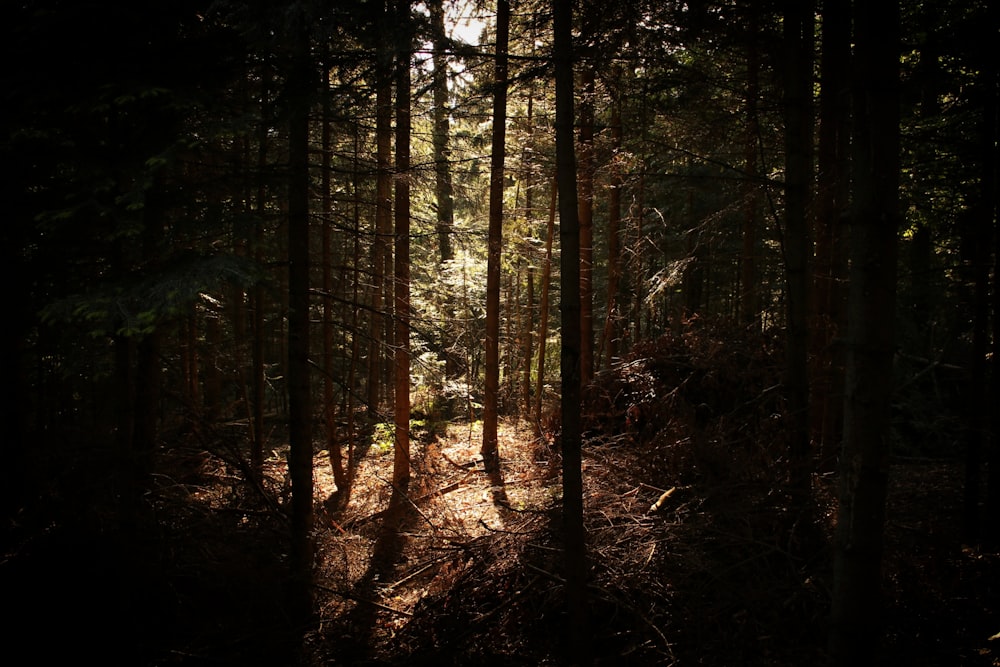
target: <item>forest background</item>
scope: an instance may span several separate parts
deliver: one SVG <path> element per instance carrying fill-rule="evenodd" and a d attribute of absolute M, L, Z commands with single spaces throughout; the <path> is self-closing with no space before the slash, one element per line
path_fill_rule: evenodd
<path fill-rule="evenodd" d="M 491 502 L 509 513 L 520 511 L 502 489 L 517 449 L 562 470 L 551 500 L 554 561 L 542 568 L 572 616 L 548 639 L 526 649 L 504 634 L 480 655 L 587 662 L 589 627 L 608 599 L 593 591 L 606 545 L 593 517 L 608 514 L 590 485 L 628 476 L 627 489 L 655 489 L 661 506 L 675 491 L 752 506 L 740 544 L 767 544 L 767 564 L 797 581 L 776 626 L 807 607 L 809 635 L 759 657 L 760 664 L 794 664 L 804 654 L 856 665 L 897 654 L 906 634 L 883 617 L 902 566 L 891 557 L 926 526 L 885 542 L 892 478 L 911 479 L 915 506 L 949 497 L 942 552 L 958 594 L 920 557 L 919 581 L 934 587 L 931 606 L 965 605 L 952 642 L 912 650 L 932 664 L 994 664 L 989 643 L 1000 520 L 995 374 L 997 306 L 997 8 L 983 2 L 575 2 L 373 1 L 73 3 L 50 0 L 3 6 L 2 253 L 10 284 L 1 351 L 9 396 L 2 402 L 3 586 L 22 620 L 6 629 L 13 639 L 65 622 L 72 644 L 87 646 L 111 627 L 115 652 L 151 664 L 205 658 L 167 631 L 198 596 L 177 582 L 215 577 L 170 541 L 206 539 L 189 531 L 191 488 L 216 488 L 208 514 L 216 529 L 237 509 L 255 544 L 268 542 L 280 571 L 275 613 L 294 635 L 265 661 L 414 660 L 412 653 L 337 642 L 317 630 L 316 613 L 328 593 L 320 532 L 348 533 L 349 502 L 376 479 L 359 471 L 371 448 L 389 454 L 388 508 L 413 506 L 430 442 L 446 443 L 455 424 L 473 426 Z M 611 606 L 632 619 L 628 641 L 606 644 L 597 658 L 659 665 L 738 638 L 781 635 L 727 608 L 719 633 L 685 631 L 680 620 L 664 635 L 665 609 L 622 584 Z M 657 535 L 643 509 L 615 516 L 622 543 L 629 522 Z M 317 460 L 332 476 L 328 497 L 317 497 Z M 614 458 L 613 472 L 585 471 L 595 456 Z M 677 563 L 657 555 L 657 587 Z M 499 444 L 507 429 L 522 429 L 508 453 Z M 720 581 L 728 570 L 714 563 L 701 573 Z M 356 588 L 351 605 L 375 605 Z"/>

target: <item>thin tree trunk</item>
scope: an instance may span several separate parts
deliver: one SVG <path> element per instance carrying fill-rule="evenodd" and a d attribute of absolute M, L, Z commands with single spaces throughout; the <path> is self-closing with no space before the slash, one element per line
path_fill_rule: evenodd
<path fill-rule="evenodd" d="M 386 264 L 389 253 L 387 246 L 392 224 L 392 209 L 390 199 L 392 195 L 391 153 L 392 131 L 392 55 L 387 36 L 383 34 L 383 46 L 378 50 L 375 76 L 376 98 L 376 178 L 374 238 L 372 245 L 372 279 L 369 339 L 367 400 L 369 415 L 373 420 L 378 418 L 382 383 L 384 375 L 383 362 L 384 356 L 383 347 L 386 318 L 383 314 L 383 292 L 385 288 Z"/>
<path fill-rule="evenodd" d="M 451 172 L 450 136 L 448 74 L 448 45 L 445 29 L 445 14 L 442 0 L 433 0 L 428 3 L 431 16 L 431 26 L 434 44 L 432 59 L 433 67 L 433 149 L 435 169 L 436 227 L 439 245 L 440 261 L 443 264 L 455 258 L 451 240 L 454 218 L 453 186 Z"/>
<path fill-rule="evenodd" d="M 410 476 L 409 424 L 410 420 L 410 244 L 410 76 L 410 0 L 400 0 L 397 7 L 397 24 L 402 26 L 396 68 L 396 164 L 395 197 L 394 314 L 394 394 L 395 438 L 393 479 L 394 487 L 403 491 L 408 487 Z"/>
<path fill-rule="evenodd" d="M 298 623 L 305 623 L 312 616 L 313 506 L 313 484 L 312 407 L 309 368 L 310 314 L 309 281 L 309 175 L 308 171 L 309 125 L 309 98 L 312 84 L 307 35 L 300 33 L 288 84 L 291 106 L 289 122 L 288 253 L 288 350 L 289 446 L 288 463 L 292 494 L 291 505 L 291 574 L 290 607 L 292 618 Z"/>
<path fill-rule="evenodd" d="M 998 210 L 998 177 L 1000 173 L 1000 148 L 997 143 L 1000 132 L 1000 104 L 1000 70 L 990 52 L 983 73 L 985 91 L 984 120 L 987 152 L 983 172 L 983 189 L 985 224 L 993 224 L 992 303 L 992 342 L 990 368 L 989 404 L 995 406 L 1000 398 L 998 375 L 998 360 L 1000 353 L 1000 274 L 1000 218 Z M 987 455 L 988 467 L 987 490 L 983 535 L 986 546 L 995 549 L 1000 542 L 1000 411 L 993 409 L 992 413 Z M 1000 5 L 990 2 L 987 6 L 988 17 L 985 23 L 990 34 L 995 35 L 1000 28 Z"/>
<path fill-rule="evenodd" d="M 501 483 L 497 434 L 499 379 L 499 356 L 501 253 L 503 218 L 503 209 L 508 61 L 507 49 L 510 8 L 508 0 L 497 0 L 497 12 L 492 147 L 490 182 L 488 249 L 485 358 L 485 376 L 482 454 L 485 467 L 495 486 Z"/>
<path fill-rule="evenodd" d="M 265 291 L 261 280 L 257 282 L 252 293 L 252 314 L 251 381 L 253 394 L 251 419 L 252 423 L 251 468 L 259 481 L 263 474 L 264 446 L 264 406 L 266 391 L 266 382 L 264 364 L 264 322 Z M 266 181 L 264 176 L 267 154 L 268 123 L 262 121 L 258 141 L 256 164 L 257 174 L 257 188 L 254 205 L 256 210 L 257 219 L 254 232 L 254 256 L 258 266 L 264 266 L 264 224 L 266 209 Z M 261 98 L 267 100 L 270 80 L 266 66 L 261 76 L 262 82 Z M 266 108 L 261 108 L 262 118 L 266 113 Z"/>
<path fill-rule="evenodd" d="M 540 298 L 538 332 L 538 361 L 536 379 L 536 387 L 533 422 L 537 431 L 541 431 L 541 418 L 544 390 L 547 340 L 548 336 L 549 309 L 553 244 L 555 220 L 557 203 L 557 180 L 553 177 L 547 226 L 546 245 L 541 284 L 542 292 Z"/>
<path fill-rule="evenodd" d="M 743 208 L 742 246 L 740 257 L 740 285 L 739 316 L 741 324 L 749 329 L 759 331 L 761 323 L 759 310 L 756 260 L 757 252 L 757 241 L 760 212 L 759 202 L 758 145 L 760 132 L 758 114 L 759 82 L 759 5 L 752 3 L 746 3 L 748 13 L 747 62 L 747 85 L 745 101 L 746 126 L 744 140 L 744 167 Z"/>
<path fill-rule="evenodd" d="M 890 407 L 894 342 L 897 237 L 899 220 L 899 8 L 894 0 L 858 3 L 855 8 L 854 114 L 853 165 L 854 212 L 851 233 L 851 250 L 849 352 L 847 361 L 844 445 L 841 460 L 838 518 L 834 545 L 832 605 L 829 648 L 838 666 L 880 663 L 876 651 L 882 633 L 881 576 L 886 497 L 889 473 Z"/>
<path fill-rule="evenodd" d="M 581 665 L 591 661 L 586 593 L 587 561 L 583 515 L 583 489 L 581 447 L 581 333 L 580 256 L 581 246 L 574 146 L 572 4 L 570 0 L 556 0 L 553 5 L 554 33 L 556 157 L 560 223 L 561 317 L 562 336 L 561 353 L 561 443 L 562 447 L 564 556 L 566 584 L 568 663 Z"/>
<path fill-rule="evenodd" d="M 846 331 L 846 292 L 843 286 L 847 277 L 846 229 L 849 183 L 847 164 L 849 145 L 850 6 L 848 0 L 824 0 L 822 7 L 822 39 L 817 182 L 815 232 L 814 324 L 811 343 L 815 360 L 811 386 L 812 437 L 818 445 L 822 469 L 830 469 L 835 460 L 843 426 L 843 396 L 841 392 L 844 375 L 843 346 L 837 342 Z"/>
<path fill-rule="evenodd" d="M 787 316 L 785 385 L 787 406 L 791 422 L 789 445 L 790 485 L 797 509 L 802 509 L 808 497 L 811 476 L 808 408 L 808 308 L 810 243 L 807 222 L 812 171 L 812 121 L 811 104 L 814 19 L 811 3 L 789 0 L 785 10 L 784 25 L 786 49 L 785 108 L 785 199 L 786 215 L 783 247 L 785 259 Z"/>
<path fill-rule="evenodd" d="M 331 173 L 332 164 L 330 91 L 328 85 L 324 85 L 322 94 L 323 104 L 323 113 L 321 134 L 322 150 L 321 192 L 322 228 L 322 243 L 323 325 L 322 329 L 323 351 L 323 404 L 326 444 L 336 487 L 339 493 L 347 488 L 347 478 L 337 434 L 333 371 L 334 323 L 332 261 L 332 206 Z M 325 76 L 324 84 L 330 77 Z"/>
<path fill-rule="evenodd" d="M 607 354 L 606 366 L 610 368 L 619 354 L 619 346 L 621 334 L 619 304 L 619 293 L 621 278 L 621 252 L 620 248 L 621 206 L 621 197 L 623 182 L 620 151 L 622 143 L 622 130 L 620 110 L 620 101 L 616 99 L 613 104 L 611 128 L 612 142 L 612 159 L 610 180 L 608 192 L 608 228 L 607 232 L 608 252 L 608 276 L 606 317 L 602 341 Z"/>
<path fill-rule="evenodd" d="M 588 65 L 582 75 L 582 95 L 580 107 L 580 140 L 578 174 L 579 180 L 578 218 L 580 229 L 579 239 L 580 247 L 580 307 L 581 311 L 580 373 L 581 383 L 585 386 L 591 381 L 594 369 L 593 296 L 593 210 L 594 188 L 594 117 L 595 71 L 594 66 Z"/>

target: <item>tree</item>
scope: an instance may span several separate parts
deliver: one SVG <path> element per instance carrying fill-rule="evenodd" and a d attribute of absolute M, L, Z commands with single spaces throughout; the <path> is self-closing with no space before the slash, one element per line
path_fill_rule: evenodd
<path fill-rule="evenodd" d="M 811 3 L 790 0 L 786 3 L 783 23 L 786 58 L 784 109 L 785 121 L 785 225 L 783 242 L 786 282 L 786 363 L 785 392 L 791 423 L 789 438 L 790 485 L 798 507 L 803 507 L 807 499 L 811 477 L 808 402 L 808 330 L 809 258 L 811 254 L 808 219 L 810 188 L 812 180 L 812 59 L 814 24 Z"/>
<path fill-rule="evenodd" d="M 312 615 L 313 517 L 313 483 L 312 406 L 309 370 L 310 335 L 309 218 L 309 108 L 314 84 L 306 17 L 301 14 L 292 17 L 291 28 L 295 37 L 294 50 L 287 79 L 288 100 L 291 105 L 288 122 L 289 177 L 288 192 L 288 390 L 289 407 L 288 414 L 289 442 L 288 466 L 292 489 L 290 562 L 291 566 L 290 606 L 292 618 L 298 623 L 303 623 Z"/>
<path fill-rule="evenodd" d="M 407 489 L 410 476 L 409 428 L 410 416 L 410 177 L 410 77 L 411 63 L 410 0 L 399 0 L 396 9 L 397 24 L 400 28 L 396 66 L 396 164 L 395 195 L 394 332 L 394 384 L 395 438 L 393 482 L 397 489 Z"/>
<path fill-rule="evenodd" d="M 383 1 L 382 11 L 386 19 L 379 23 L 379 43 L 376 47 L 375 79 L 376 149 L 376 178 L 374 222 L 372 252 L 368 365 L 367 405 L 370 416 L 376 419 L 379 411 L 384 364 L 383 340 L 387 319 L 383 311 L 383 292 L 385 288 L 386 267 L 390 259 L 388 245 L 392 224 L 392 184 L 391 161 L 392 125 L 392 86 L 393 56 L 388 30 L 391 14 Z"/>
<path fill-rule="evenodd" d="M 568 0 L 556 0 L 553 6 L 553 53 L 556 89 L 556 159 L 560 232 L 561 346 L 561 431 L 563 490 L 564 563 L 566 578 L 567 630 L 568 652 L 571 664 L 582 664 L 589 659 L 586 589 L 587 562 L 583 516 L 583 489 L 581 447 L 581 323 L 580 300 L 580 233 L 578 215 L 576 164 L 573 137 L 573 74 L 572 3 Z"/>
<path fill-rule="evenodd" d="M 496 42 L 495 51 L 492 151 L 490 175 L 487 284 L 486 289 L 486 334 L 482 456 L 487 471 L 496 486 L 501 482 L 500 474 L 497 427 L 498 416 L 501 252 L 503 227 L 504 172 L 506 151 L 506 119 L 508 75 L 508 48 L 510 9 L 509 0 L 497 0 Z"/>
<path fill-rule="evenodd" d="M 581 102 L 579 106 L 579 136 L 578 217 L 580 228 L 580 270 L 581 346 L 580 350 L 581 382 L 585 386 L 591 381 L 594 370 L 593 312 L 594 292 L 593 267 L 594 187 L 594 105 L 596 77 L 594 64 L 588 62 L 581 75 Z"/>
<path fill-rule="evenodd" d="M 825 0 L 822 4 L 822 48 L 820 58 L 820 82 L 815 231 L 812 346 L 815 362 L 812 378 L 811 414 L 813 439 L 817 442 L 824 467 L 834 460 L 841 438 L 843 402 L 839 389 L 843 382 L 843 348 L 838 341 L 845 331 L 845 291 L 843 287 L 847 277 L 846 224 L 850 184 L 847 171 L 849 144 L 850 5 L 846 0 Z"/>
<path fill-rule="evenodd" d="M 889 459 L 890 400 L 892 389 L 897 240 L 899 220 L 899 7 L 894 0 L 856 4 L 854 18 L 856 47 L 852 75 L 854 130 L 852 159 L 853 177 L 853 210 L 850 234 L 851 261 L 844 439 L 841 461 L 838 514 L 833 559 L 833 589 L 829 649 L 838 665 L 870 664 L 877 660 L 875 650 L 881 634 L 881 568 Z"/>

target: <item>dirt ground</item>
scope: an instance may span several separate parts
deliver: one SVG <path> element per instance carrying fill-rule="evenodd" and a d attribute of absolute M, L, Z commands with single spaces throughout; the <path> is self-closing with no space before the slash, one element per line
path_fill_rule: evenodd
<path fill-rule="evenodd" d="M 185 499 L 187 522 L 169 521 L 180 532 L 171 570 L 190 568 L 192 587 L 177 596 L 176 634 L 169 655 L 182 664 L 223 663 L 341 665 L 563 665 L 565 629 L 561 576 L 559 454 L 553 443 L 513 420 L 501 424 L 500 441 L 505 500 L 491 487 L 479 457 L 480 425 L 456 422 L 414 434 L 411 484 L 404 495 L 391 485 L 392 454 L 375 446 L 357 454 L 354 488 L 337 508 L 323 502 L 336 492 L 326 451 L 316 455 L 317 625 L 306 633 L 304 643 L 282 642 L 282 527 L 267 507 L 245 512 L 247 499 L 223 464 L 211 459 L 203 463 L 201 482 Z M 642 442 L 627 433 L 588 439 L 584 457 L 585 499 L 590 567 L 591 648 L 597 665 L 821 665 L 829 598 L 829 532 L 833 524 L 833 479 L 817 475 L 814 481 L 817 501 L 810 517 L 793 517 L 771 480 L 670 473 L 679 457 L 661 442 Z M 997 556 L 962 547 L 958 535 L 959 467 L 946 461 L 901 461 L 894 469 L 886 552 L 886 641 L 877 664 L 998 666 L 997 633 Z M 280 449 L 269 462 L 272 490 L 280 503 L 283 464 Z"/>

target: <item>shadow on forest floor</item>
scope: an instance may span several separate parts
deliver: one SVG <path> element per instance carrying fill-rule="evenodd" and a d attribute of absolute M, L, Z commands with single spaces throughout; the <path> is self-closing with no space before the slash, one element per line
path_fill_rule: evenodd
<path fill-rule="evenodd" d="M 99 654 L 133 665 L 526 665 L 561 664 L 564 619 L 561 569 L 559 455 L 556 438 L 540 438 L 516 420 L 501 424 L 500 453 L 507 505 L 497 504 L 480 456 L 480 425 L 459 422 L 413 439 L 411 482 L 406 496 L 391 487 L 392 454 L 373 447 L 359 460 L 349 503 L 331 513 L 320 502 L 334 489 L 326 452 L 316 456 L 316 623 L 301 646 L 284 613 L 287 526 L 278 507 L 288 500 L 280 451 L 268 462 L 259 494 L 227 462 L 223 446 L 208 451 L 176 443 L 160 457 L 146 523 L 124 546 L 111 517 L 99 509 L 112 493 L 101 487 L 101 469 L 77 471 L 104 494 L 66 520 L 24 522 L 9 534 L 0 570 L 5 606 L 21 611 L 5 628 L 8 651 L 26 645 L 40 659 Z M 597 665 L 817 665 L 826 662 L 823 648 L 830 587 L 829 540 L 834 521 L 834 478 L 814 476 L 813 505 L 807 520 L 792 512 L 782 486 L 782 409 L 769 389 L 779 366 L 773 351 L 704 345 L 695 350 L 654 351 L 598 382 L 586 405 L 590 420 L 584 451 L 585 517 L 591 573 L 590 608 Z M 1000 574 L 997 555 L 963 547 L 960 538 L 961 466 L 951 459 L 899 459 L 893 465 L 885 559 L 886 637 L 877 664 L 996 666 L 1000 658 L 995 642 Z M 722 380 L 739 367 L 741 385 Z M 65 643 L 31 639 L 58 634 Z"/>

